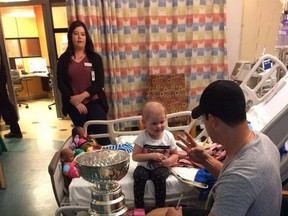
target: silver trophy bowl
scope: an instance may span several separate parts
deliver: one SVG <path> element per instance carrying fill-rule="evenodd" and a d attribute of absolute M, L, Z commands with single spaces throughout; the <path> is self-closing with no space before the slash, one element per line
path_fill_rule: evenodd
<path fill-rule="evenodd" d="M 103 149 L 103 150 L 92 152 L 86 153 L 79 155 L 75 158 L 79 174 L 81 176 L 86 180 L 94 184 L 91 189 L 91 197 L 89 213 L 91 215 L 98 215 L 105 216 L 111 215 L 113 216 L 128 215 L 128 210 L 125 204 L 125 197 L 120 186 L 117 181 L 121 180 L 127 173 L 129 168 L 130 160 L 129 153 L 121 150 L 107 150 Z"/>

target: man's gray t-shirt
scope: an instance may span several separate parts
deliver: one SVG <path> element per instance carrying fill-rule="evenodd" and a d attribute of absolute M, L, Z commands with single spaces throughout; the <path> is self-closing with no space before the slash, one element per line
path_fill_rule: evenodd
<path fill-rule="evenodd" d="M 272 141 L 264 134 L 254 131 L 255 139 L 246 145 L 229 161 L 224 161 L 224 165 L 222 170 L 216 183 L 212 189 L 208 203 L 212 203 L 211 213 L 217 216 L 232 216 L 230 215 L 237 216 L 243 215 L 252 216 L 279 216 L 280 214 L 282 195 L 282 185 L 280 175 L 280 156 L 279 151 Z"/>

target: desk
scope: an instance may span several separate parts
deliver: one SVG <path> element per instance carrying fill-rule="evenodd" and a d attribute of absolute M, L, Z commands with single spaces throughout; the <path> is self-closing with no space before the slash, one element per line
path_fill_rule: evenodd
<path fill-rule="evenodd" d="M 20 76 L 21 78 L 26 77 L 48 77 L 48 74 L 43 72 L 44 73 L 30 73 L 23 75 L 25 74 L 20 74 Z"/>
<path fill-rule="evenodd" d="M 49 78 L 47 74 L 45 73 L 30 73 L 26 75 L 21 74 L 20 77 L 24 80 L 22 80 L 24 88 L 24 90 L 20 92 L 18 92 L 17 100 L 21 101 L 23 100 L 36 99 L 43 98 L 47 98 L 48 96 L 49 89 L 45 89 L 43 86 L 43 79 L 45 79 L 47 83 L 48 81 L 49 83 Z"/>

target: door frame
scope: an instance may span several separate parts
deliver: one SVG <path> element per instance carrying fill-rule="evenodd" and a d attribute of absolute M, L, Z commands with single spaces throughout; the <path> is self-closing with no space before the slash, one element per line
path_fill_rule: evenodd
<path fill-rule="evenodd" d="M 29 6 L 40 5 L 42 8 L 44 24 L 46 39 L 47 39 L 46 43 L 48 51 L 48 56 L 50 63 L 50 72 L 52 75 L 52 81 L 54 97 L 56 108 L 56 113 L 58 118 L 63 118 L 63 116 L 60 108 L 62 103 L 60 93 L 57 87 L 56 78 L 57 80 L 56 68 L 57 70 L 56 43 L 54 38 L 53 27 L 53 22 L 51 4 L 55 3 L 55 4 L 60 2 L 65 3 L 65 0 L 57 0 L 59 1 L 51 0 L 29 0 L 31 1 L 11 2 L 1 2 L 0 7 L 14 7 Z M 10 69 L 6 53 L 5 42 L 4 34 L 2 26 L 2 19 L 0 25 L 1 25 L 0 34 L 0 43 L 4 45 L 0 47 L 3 59 L 4 59 L 3 63 L 6 69 L 7 77 L 7 85 L 10 99 L 18 113 L 17 99 L 14 92 L 10 72 L 9 74 Z"/>
<path fill-rule="evenodd" d="M 11 74 L 9 73 L 10 69 L 8 61 L 8 58 L 6 53 L 6 49 L 4 36 L 3 27 L 1 16 L 2 16 L 1 11 L 0 12 L 0 45 L 1 43 L 0 49 L 3 66 L 5 69 L 6 74 L 7 78 L 7 82 L 8 92 L 9 98 L 11 102 L 14 106 L 18 116 L 19 117 L 18 109 L 15 92 L 14 93 L 13 84 L 11 78 Z"/>

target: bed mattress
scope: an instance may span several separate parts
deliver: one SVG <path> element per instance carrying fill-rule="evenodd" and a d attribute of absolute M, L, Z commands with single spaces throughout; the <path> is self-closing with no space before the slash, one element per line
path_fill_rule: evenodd
<path fill-rule="evenodd" d="M 166 179 L 166 202 L 167 206 L 171 206 L 176 205 L 177 201 L 183 192 L 182 205 L 198 206 L 203 205 L 203 201 L 200 201 L 199 198 L 200 189 L 192 185 L 184 183 L 172 174 Z M 89 205 L 91 196 L 91 188 L 92 184 L 81 177 L 79 178 L 74 178 L 69 186 L 69 198 L 71 205 L 83 205 L 81 206 Z M 129 169 L 125 177 L 118 182 L 121 186 L 123 192 L 125 196 L 125 202 L 128 208 L 130 209 L 134 208 L 133 175 L 134 170 L 138 163 L 132 160 L 132 153 L 130 153 L 130 160 Z M 145 194 L 144 198 L 145 202 L 145 207 L 155 207 L 155 194 L 154 185 L 152 181 L 148 180 L 145 187 Z M 174 167 L 173 170 L 175 172 L 186 179 L 193 180 L 195 179 L 195 176 L 198 170 L 197 168 L 189 167 Z"/>

